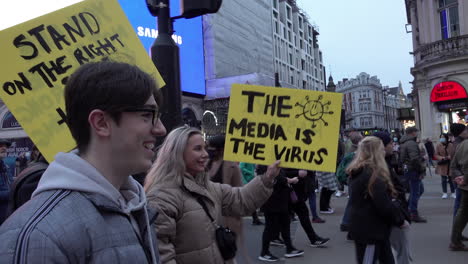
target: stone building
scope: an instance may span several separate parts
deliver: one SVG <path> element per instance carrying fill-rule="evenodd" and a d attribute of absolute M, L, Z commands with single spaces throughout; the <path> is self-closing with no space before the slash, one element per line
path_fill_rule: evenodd
<path fill-rule="evenodd" d="M 468 85 L 468 0 L 435 0 L 431 1 L 415 0 L 405 0 L 408 24 L 407 31 L 412 33 L 413 45 L 414 67 L 410 70 L 414 78 L 412 91 L 416 120 L 416 125 L 420 128 L 422 137 L 438 138 L 441 133 L 448 131 L 451 123 L 459 123 L 466 124 L 468 103 L 467 89 Z"/>

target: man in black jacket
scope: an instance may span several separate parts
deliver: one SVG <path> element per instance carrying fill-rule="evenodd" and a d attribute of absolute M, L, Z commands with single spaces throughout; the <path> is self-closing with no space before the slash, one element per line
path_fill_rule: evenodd
<path fill-rule="evenodd" d="M 397 198 L 401 207 L 400 209 L 405 217 L 405 223 L 400 227 L 393 226 L 391 231 L 390 238 L 390 242 L 393 249 L 395 250 L 396 254 L 397 263 L 411 263 L 412 259 L 409 244 L 409 229 L 410 215 L 408 209 L 408 203 L 405 194 L 405 188 L 394 168 L 391 163 L 392 161 L 393 149 L 393 145 L 389 134 L 385 132 L 376 132 L 372 135 L 381 139 L 384 145 L 385 149 L 385 158 L 387 162 L 390 173 L 391 179 L 394 186 L 398 193 L 398 197 Z"/>

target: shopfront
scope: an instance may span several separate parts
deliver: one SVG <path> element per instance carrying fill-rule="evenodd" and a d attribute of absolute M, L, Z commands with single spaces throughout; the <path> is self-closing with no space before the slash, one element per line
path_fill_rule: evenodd
<path fill-rule="evenodd" d="M 463 85 L 457 82 L 451 81 L 447 81 L 436 84 L 433 88 L 431 92 L 430 100 L 436 107 L 439 113 L 438 112 L 436 119 L 440 120 L 440 126 L 441 132 L 445 133 L 449 131 L 450 124 L 455 123 L 468 124 L 468 97 L 466 89 Z"/>

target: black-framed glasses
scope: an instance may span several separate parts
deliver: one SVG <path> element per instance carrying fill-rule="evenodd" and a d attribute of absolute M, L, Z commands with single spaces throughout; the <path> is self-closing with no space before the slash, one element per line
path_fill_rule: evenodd
<path fill-rule="evenodd" d="M 120 111 L 125 112 L 142 112 L 151 113 L 152 115 L 152 125 L 155 125 L 156 121 L 160 119 L 161 115 L 160 111 L 159 111 L 158 107 L 146 106 L 142 106 L 140 107 L 131 107 L 125 108 Z"/>

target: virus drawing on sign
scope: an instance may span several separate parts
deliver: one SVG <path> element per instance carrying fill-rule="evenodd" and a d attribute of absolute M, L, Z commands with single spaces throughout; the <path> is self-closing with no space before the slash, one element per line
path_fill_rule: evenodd
<path fill-rule="evenodd" d="M 329 124 L 323 119 L 324 115 L 329 114 L 333 114 L 333 111 L 329 111 L 329 106 L 331 105 L 331 101 L 327 101 L 326 103 L 321 101 L 324 98 L 321 94 L 316 100 L 310 99 L 309 100 L 309 96 L 304 97 L 306 101 L 304 105 L 296 101 L 295 107 L 296 106 L 302 107 L 302 113 L 295 116 L 297 118 L 303 115 L 305 119 L 312 122 L 312 128 L 318 127 L 316 123 L 320 120 L 323 122 L 326 127 Z"/>

